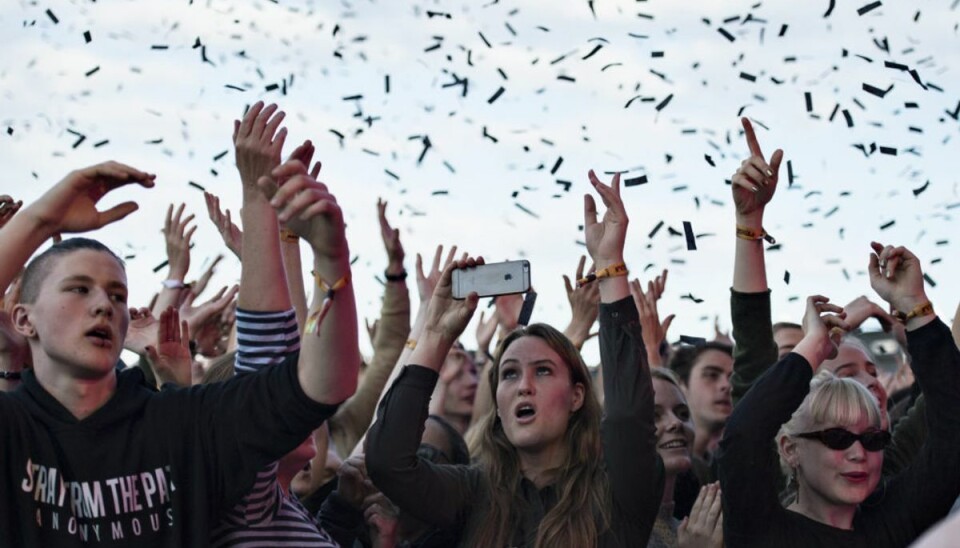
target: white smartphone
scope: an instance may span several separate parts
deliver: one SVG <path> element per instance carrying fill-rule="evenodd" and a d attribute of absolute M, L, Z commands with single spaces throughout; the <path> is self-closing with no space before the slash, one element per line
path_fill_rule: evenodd
<path fill-rule="evenodd" d="M 528 291 L 530 287 L 530 265 L 528 260 L 520 260 L 487 264 L 471 268 L 453 270 L 452 276 L 453 292 L 454 299 L 463 299 L 472 292 L 476 292 L 480 297 L 522 293 Z"/>

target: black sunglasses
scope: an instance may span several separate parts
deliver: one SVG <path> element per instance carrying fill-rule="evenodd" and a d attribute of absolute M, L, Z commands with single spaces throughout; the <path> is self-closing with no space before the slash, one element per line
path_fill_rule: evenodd
<path fill-rule="evenodd" d="M 869 430 L 858 435 L 842 428 L 832 428 L 820 431 L 798 434 L 797 437 L 808 439 L 814 439 L 819 441 L 829 448 L 835 450 L 844 450 L 852 446 L 854 442 L 859 441 L 865 450 L 873 452 L 884 450 L 891 440 L 891 434 L 884 430 Z"/>

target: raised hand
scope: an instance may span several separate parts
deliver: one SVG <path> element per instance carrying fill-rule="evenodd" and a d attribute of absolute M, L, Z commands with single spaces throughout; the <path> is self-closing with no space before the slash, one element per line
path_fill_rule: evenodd
<path fill-rule="evenodd" d="M 23 204 L 22 200 L 18 201 L 14 201 L 12 197 L 8 195 L 0 195 L 0 228 L 2 228 L 17 212 Z"/>
<path fill-rule="evenodd" d="M 425 274 L 423 270 L 423 263 L 421 255 L 418 252 L 416 260 L 416 271 L 417 284 L 421 307 L 424 307 L 429 301 L 440 278 L 442 273 L 453 261 L 457 250 L 457 246 L 452 246 L 447 255 L 446 259 L 441 267 L 441 259 L 443 251 L 443 245 L 438 245 L 433 260 L 432 266 L 429 273 Z"/>
<path fill-rule="evenodd" d="M 779 148 L 772 154 L 769 164 L 764 157 L 751 122 L 746 118 L 741 118 L 745 136 L 751 156 L 744 160 L 731 179 L 732 191 L 738 217 L 749 218 L 758 216 L 762 217 L 763 209 L 772 198 L 775 192 L 778 180 L 778 175 L 784 152 Z"/>
<path fill-rule="evenodd" d="M 365 499 L 377 491 L 368 478 L 365 466 L 365 459 L 363 454 L 357 454 L 350 457 L 342 463 L 337 471 L 339 479 L 337 490 L 338 494 L 345 503 L 358 510 L 362 508 Z"/>
<path fill-rule="evenodd" d="M 38 200 L 24 209 L 21 215 L 28 215 L 38 223 L 43 231 L 50 233 L 73 233 L 94 230 L 121 219 L 138 209 L 136 202 L 130 201 L 124 202 L 104 211 L 99 211 L 96 206 L 100 199 L 112 190 L 128 184 L 135 183 L 147 188 L 154 187 L 155 176 L 126 165 L 111 161 L 71 172 Z"/>
<path fill-rule="evenodd" d="M 579 349 L 591 336 L 590 330 L 596 321 L 599 314 L 599 284 L 594 282 L 577 288 L 567 275 L 563 275 L 564 284 L 571 311 L 571 320 L 564 333 Z M 583 279 L 585 272 L 586 256 L 581 256 L 575 274 L 575 280 Z M 591 266 L 590 273 L 594 270 Z"/>
<path fill-rule="evenodd" d="M 884 331 L 889 332 L 896 321 L 894 317 L 877 304 L 871 301 L 865 296 L 860 296 L 843 307 L 847 315 L 846 320 L 852 330 L 861 326 L 864 322 L 870 318 L 875 318 L 881 325 Z"/>
<path fill-rule="evenodd" d="M 870 255 L 868 271 L 871 285 L 878 295 L 891 305 L 895 310 L 904 314 L 909 314 L 919 305 L 928 302 L 925 292 L 923 276 L 919 260 L 913 253 L 903 246 L 896 247 L 873 242 L 871 246 L 874 252 Z"/>
<path fill-rule="evenodd" d="M 334 197 L 328 190 L 326 185 L 319 182 L 306 172 L 305 166 L 297 160 L 290 160 L 259 179 L 258 185 L 276 212 L 278 220 L 290 230 L 312 245 L 315 256 L 329 259 L 348 258 L 349 251 L 346 238 L 342 212 Z"/>
<path fill-rule="evenodd" d="M 451 262 L 443 271 L 430 300 L 426 312 L 424 332 L 437 337 L 442 344 L 451 345 L 457 340 L 466 327 L 476 309 L 479 299 L 476 293 L 472 292 L 464 299 L 453 299 L 452 270 L 470 268 L 484 264 L 483 257 L 469 258 Z M 445 349 L 443 356 L 447 355 Z M 442 360 L 438 365 L 442 365 Z"/>
<path fill-rule="evenodd" d="M 803 338 L 793 350 L 807 359 L 814 371 L 818 368 L 823 361 L 836 357 L 840 340 L 845 332 L 851 330 L 845 320 L 846 315 L 841 307 L 830 303 L 828 298 L 820 295 L 815 295 L 807 298 L 805 312 L 802 325 L 804 334 Z"/>
<path fill-rule="evenodd" d="M 190 325 L 191 332 L 198 334 L 207 323 L 217 322 L 223 313 L 228 308 L 235 298 L 239 290 L 239 286 L 235 285 L 230 288 L 224 285 L 209 301 L 194 307 L 194 302 L 198 295 L 191 290 L 178 310 L 179 316 Z"/>
<path fill-rule="evenodd" d="M 227 248 L 231 251 L 240 259 L 242 254 L 242 239 L 243 235 L 241 230 L 232 220 L 230 210 L 222 211 L 220 207 L 220 201 L 218 197 L 208 192 L 204 192 L 205 200 L 209 217 L 219 232 L 223 241 Z"/>
<path fill-rule="evenodd" d="M 615 174 L 609 186 L 599 181 L 594 171 L 589 170 L 589 179 L 595 190 L 599 194 L 604 205 L 607 209 L 601 221 L 597 221 L 597 209 L 594 197 L 588 194 L 584 195 L 585 240 L 588 251 L 595 265 L 601 269 L 623 261 L 623 252 L 628 222 L 627 214 L 620 196 L 620 173 Z"/>
<path fill-rule="evenodd" d="M 368 525 L 372 548 L 394 548 L 399 527 L 399 509 L 384 495 L 379 491 L 365 498 L 363 505 L 364 520 Z"/>
<path fill-rule="evenodd" d="M 403 265 L 405 254 L 400 238 L 399 229 L 392 228 L 386 217 L 386 213 L 387 202 L 378 198 L 377 206 L 378 210 L 378 218 L 380 227 L 381 235 L 388 258 L 388 263 L 387 272 L 393 274 L 399 274 L 404 270 Z"/>
<path fill-rule="evenodd" d="M 662 322 L 660 321 L 657 302 L 662 293 L 666 277 L 666 269 L 662 275 L 657 277 L 657 282 L 652 281 L 648 283 L 648 291 L 644 292 L 639 279 L 634 279 L 630 284 L 630 290 L 638 310 L 641 326 L 642 336 L 648 356 L 648 362 L 650 366 L 664 366 L 660 353 L 660 346 L 667 337 L 667 333 L 676 315 L 671 314 Z"/>
<path fill-rule="evenodd" d="M 490 355 L 490 346 L 497 330 L 498 323 L 498 317 L 496 311 L 491 314 L 489 318 L 485 318 L 485 311 L 481 311 L 475 333 L 477 344 L 477 351 L 484 355 L 480 358 L 484 361 L 488 359 L 487 356 Z"/>
<path fill-rule="evenodd" d="M 245 190 L 255 190 L 260 177 L 268 176 L 280 163 L 282 149 L 287 133 L 286 128 L 279 128 L 286 114 L 279 110 L 275 103 L 265 107 L 262 101 L 257 101 L 245 114 L 242 121 L 234 121 L 233 141 L 235 146 L 237 167 Z"/>
<path fill-rule="evenodd" d="M 170 307 L 161 313 L 158 325 L 157 345 L 145 347 L 146 357 L 156 376 L 161 383 L 172 382 L 180 386 L 191 386 L 191 371 L 192 359 L 189 347 L 190 335 L 190 329 L 186 321 L 180 320 L 180 315 L 176 309 Z"/>
<path fill-rule="evenodd" d="M 157 345 L 158 320 L 152 315 L 149 308 L 130 308 L 130 321 L 124 343 L 124 348 L 139 355 L 144 355 L 146 347 Z"/>
<path fill-rule="evenodd" d="M 195 217 L 193 213 L 183 218 L 185 204 L 181 203 L 175 213 L 173 204 L 169 205 L 162 232 L 165 238 L 167 258 L 169 265 L 169 279 L 183 280 L 189 270 L 190 262 L 190 241 L 197 228 L 197 225 L 189 226 Z"/>
<path fill-rule="evenodd" d="M 685 518 L 678 527 L 677 538 L 679 548 L 722 548 L 723 542 L 721 491 L 718 483 L 713 483 L 702 487 L 689 516 Z"/>

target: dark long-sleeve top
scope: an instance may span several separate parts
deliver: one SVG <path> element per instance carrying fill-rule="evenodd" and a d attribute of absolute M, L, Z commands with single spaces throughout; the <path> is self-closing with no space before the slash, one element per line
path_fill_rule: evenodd
<path fill-rule="evenodd" d="M 656 453 L 652 386 L 637 312 L 631 297 L 600 306 L 600 343 L 605 395 L 605 414 L 601 423 L 601 436 L 605 466 L 611 490 L 610 527 L 599 535 L 597 547 L 628 547 L 645 546 L 657 515 L 663 486 L 662 464 Z M 376 486 L 404 511 L 425 522 L 446 529 L 463 531 L 462 539 L 467 543 L 483 525 L 490 492 L 480 468 L 473 466 L 434 465 L 416 455 L 428 409 L 429 400 L 438 377 L 437 372 L 415 365 L 407 365 L 379 406 L 378 417 L 367 437 L 366 470 Z M 522 479 L 517 488 L 526 504 L 519 508 L 521 528 L 511 534 L 513 546 L 532 546 L 541 520 L 559 498 L 553 485 L 538 490 L 530 480 Z"/>
<path fill-rule="evenodd" d="M 735 405 L 751 387 L 777 360 L 778 351 L 773 337 L 771 317 L 770 292 L 744 293 L 731 290 L 731 312 L 734 338 L 736 342 L 734 350 L 734 372 L 731 380 Z M 925 406 L 923 394 L 903 419 L 893 429 L 893 439 L 884 452 L 883 477 L 895 475 L 905 468 L 918 453 L 926 436 Z"/>
<path fill-rule="evenodd" d="M 960 354 L 947 327 L 939 320 L 908 333 L 908 346 L 914 358 L 914 372 L 927 400 L 926 418 L 929 434 L 920 452 L 909 467 L 893 478 L 885 478 L 879 489 L 884 491 L 860 506 L 854 518 L 852 531 L 828 526 L 781 507 L 777 499 L 779 467 L 776 453 L 770 449 L 776 434 L 807 395 L 812 374 L 810 364 L 797 353 L 788 354 L 758 380 L 735 408 L 728 422 L 718 455 L 723 501 L 725 545 L 729 548 L 776 546 L 780 548 L 819 546 L 874 547 L 906 546 L 927 528 L 947 514 L 960 490 Z"/>

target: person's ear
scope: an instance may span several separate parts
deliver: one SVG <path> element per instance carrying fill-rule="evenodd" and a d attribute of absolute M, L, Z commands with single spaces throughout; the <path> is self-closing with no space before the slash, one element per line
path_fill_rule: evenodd
<path fill-rule="evenodd" d="M 795 469 L 799 466 L 799 462 L 798 445 L 797 440 L 787 435 L 782 435 L 778 440 L 778 450 L 781 458 L 790 468 Z"/>
<path fill-rule="evenodd" d="M 573 392 L 571 404 L 571 415 L 577 411 L 583 406 L 585 397 L 585 388 L 584 384 L 578 382 L 573 385 Z"/>
<path fill-rule="evenodd" d="M 36 336 L 36 330 L 30 318 L 30 305 L 19 303 L 13 306 L 11 320 L 15 330 L 23 336 L 29 339 Z"/>

